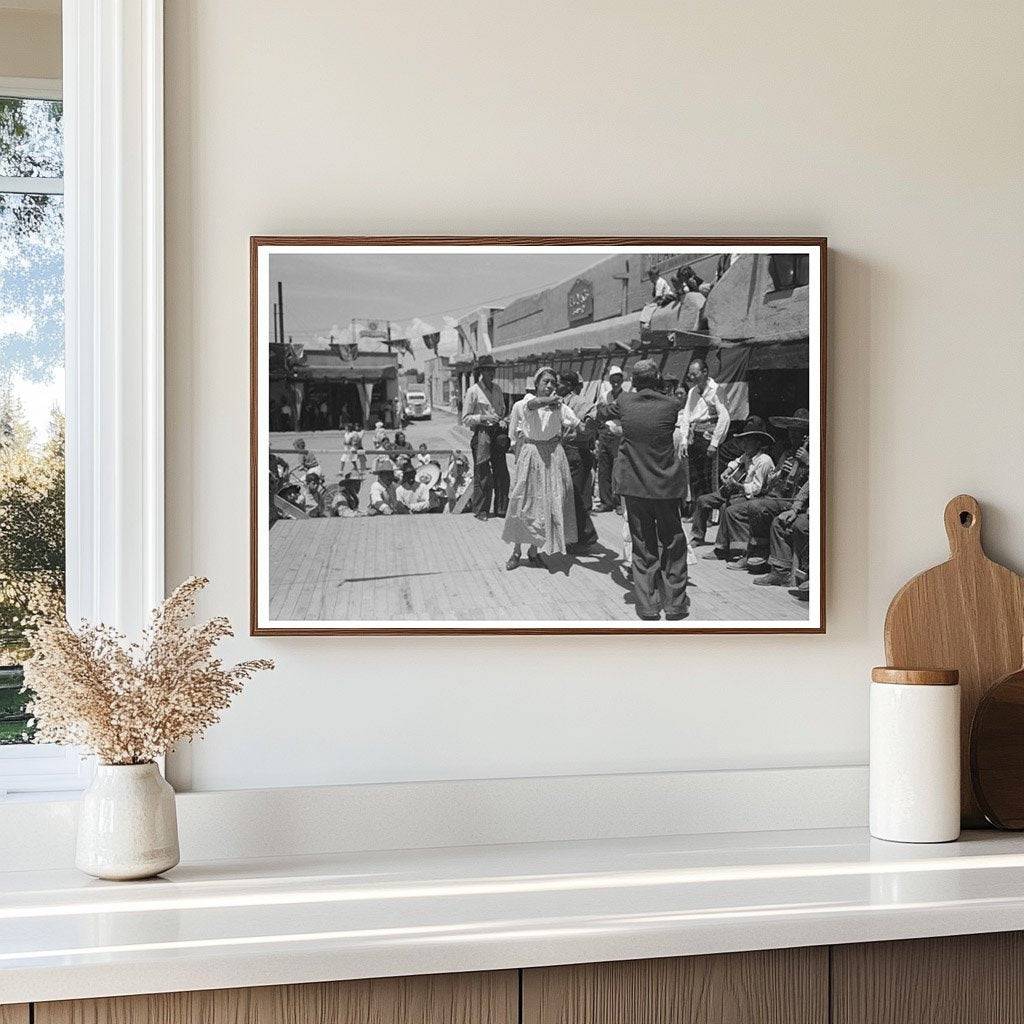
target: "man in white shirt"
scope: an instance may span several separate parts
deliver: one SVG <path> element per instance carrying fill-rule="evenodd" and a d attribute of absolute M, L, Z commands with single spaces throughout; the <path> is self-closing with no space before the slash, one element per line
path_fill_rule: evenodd
<path fill-rule="evenodd" d="M 417 479 L 415 468 L 410 467 L 403 472 L 401 481 L 396 488 L 396 497 L 399 504 L 413 514 L 425 513 L 430 511 L 430 490 L 426 483 Z"/>
<path fill-rule="evenodd" d="M 766 431 L 764 422 L 758 416 L 751 416 L 747 420 L 743 431 L 734 437 L 743 447 L 743 454 L 738 458 L 730 461 L 722 475 L 720 493 L 707 493 L 697 499 L 692 521 L 692 543 L 696 545 L 706 543 L 705 534 L 712 510 L 733 502 L 743 502 L 758 498 L 767 493 L 774 471 L 774 462 L 766 452 L 774 443 L 774 438 Z M 732 560 L 742 554 L 729 549 L 721 550 L 716 548 L 703 557 L 710 559 Z"/>
<path fill-rule="evenodd" d="M 709 375 L 706 359 L 695 356 L 690 362 L 684 383 L 688 388 L 686 400 L 677 420 L 676 441 L 680 457 L 689 459 L 690 498 L 694 501 L 702 495 L 714 490 L 717 473 L 717 452 L 730 427 L 730 413 L 719 395 L 719 384 Z"/>
<path fill-rule="evenodd" d="M 504 394 L 494 381 L 496 365 L 492 356 L 485 354 L 476 359 L 476 382 L 468 388 L 463 402 L 462 421 L 471 430 L 471 450 L 474 462 L 471 508 L 477 519 L 486 520 L 490 513 L 492 493 L 494 498 L 494 515 L 503 517 L 507 511 L 510 477 L 507 461 L 508 442 L 507 427 L 507 404 Z"/>
<path fill-rule="evenodd" d="M 599 503 L 592 511 L 601 513 L 619 509 L 620 503 L 613 490 L 612 484 L 613 466 L 621 442 L 622 430 L 618 420 L 603 418 L 602 413 L 608 406 L 617 401 L 621 393 L 630 391 L 630 385 L 624 381 L 623 370 L 618 366 L 611 366 L 607 374 L 608 379 L 601 384 L 598 401 L 597 419 L 600 424 L 597 442 L 598 487 Z"/>
<path fill-rule="evenodd" d="M 648 277 L 652 283 L 653 289 L 652 295 L 654 303 L 660 306 L 666 306 L 677 300 L 677 294 L 675 290 L 666 278 L 660 275 L 656 270 L 653 269 L 648 272 Z"/>
<path fill-rule="evenodd" d="M 398 501 L 395 474 L 395 467 L 391 459 L 386 456 L 378 456 L 375 462 L 373 472 L 376 478 L 371 485 L 367 512 L 367 516 L 402 514 L 408 510 Z"/>

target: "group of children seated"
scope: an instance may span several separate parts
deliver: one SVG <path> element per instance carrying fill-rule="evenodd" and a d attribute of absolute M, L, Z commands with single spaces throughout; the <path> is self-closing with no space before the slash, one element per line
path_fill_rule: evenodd
<path fill-rule="evenodd" d="M 457 451 L 452 453 L 448 465 L 443 474 L 437 461 L 422 462 L 418 469 L 406 459 L 404 465 L 400 456 L 397 466 L 389 456 L 379 456 L 375 462 L 373 472 L 376 478 L 371 484 L 366 516 L 453 512 L 459 497 L 465 492 L 469 477 L 469 463 L 465 455 Z"/>
<path fill-rule="evenodd" d="M 422 513 L 452 511 L 469 486 L 470 460 L 460 451 L 451 452 L 445 470 L 424 443 L 414 450 L 402 431 L 397 431 L 392 440 L 378 421 L 373 437 L 373 449 L 365 449 L 361 430 L 353 428 L 344 432 L 338 484 L 329 485 L 318 454 L 309 451 L 303 438 L 296 439 L 292 446 L 299 465 L 293 466 L 280 454 L 272 453 L 270 458 L 271 494 L 280 498 L 308 517 L 343 517 Z M 370 485 L 366 509 L 360 508 L 364 480 L 371 472 L 374 478 Z M 367 455 L 376 455 L 372 470 L 367 470 Z"/>

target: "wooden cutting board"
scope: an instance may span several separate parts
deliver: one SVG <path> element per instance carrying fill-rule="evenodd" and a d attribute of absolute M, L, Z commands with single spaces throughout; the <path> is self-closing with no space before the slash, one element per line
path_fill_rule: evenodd
<path fill-rule="evenodd" d="M 990 686 L 1020 667 L 1021 643 L 1024 632 L 1024 578 L 987 558 L 982 547 L 982 511 L 977 501 L 969 495 L 958 495 L 947 504 L 944 515 L 951 559 L 912 578 L 893 598 L 886 614 L 884 636 L 887 665 L 900 668 L 950 668 L 959 670 L 962 695 L 961 750 L 961 813 L 964 827 L 985 826 L 985 820 L 972 792 L 969 753 L 970 730 L 977 704 Z"/>

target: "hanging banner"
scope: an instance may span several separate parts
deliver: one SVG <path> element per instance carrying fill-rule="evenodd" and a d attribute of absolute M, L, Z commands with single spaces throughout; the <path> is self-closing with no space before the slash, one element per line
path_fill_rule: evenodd
<path fill-rule="evenodd" d="M 352 338 L 357 343 L 362 339 L 382 341 L 386 343 L 390 336 L 390 325 L 387 319 L 365 319 L 353 318 L 351 322 Z"/>
<path fill-rule="evenodd" d="M 750 349 L 747 345 L 711 350 L 708 354 L 709 369 L 719 385 L 719 394 L 729 411 L 731 420 L 745 420 L 750 416 L 749 403 L 748 369 L 750 358 Z"/>
<path fill-rule="evenodd" d="M 359 394 L 362 411 L 364 425 L 369 426 L 370 422 L 371 408 L 373 391 L 375 382 L 371 381 L 364 381 L 359 384 Z"/>

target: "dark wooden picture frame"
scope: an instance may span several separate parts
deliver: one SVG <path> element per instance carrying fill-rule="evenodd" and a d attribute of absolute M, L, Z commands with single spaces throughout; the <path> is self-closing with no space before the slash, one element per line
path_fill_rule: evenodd
<path fill-rule="evenodd" d="M 533 236 L 266 236 L 250 237 L 250 631 L 252 636 L 464 635 L 641 634 L 824 634 L 826 630 L 826 547 L 827 525 L 826 478 L 827 390 L 827 238 L 813 237 Z M 420 626 L 396 621 L 394 625 L 318 625 L 315 620 L 301 626 L 260 623 L 259 558 L 260 529 L 269 530 L 268 524 L 260 522 L 259 489 L 267 483 L 260 473 L 259 366 L 260 283 L 259 278 L 259 250 L 268 247 L 388 246 L 478 246 L 635 247 L 669 247 L 683 254 L 697 247 L 712 247 L 726 253 L 745 247 L 769 249 L 790 246 L 818 250 L 818 441 L 811 485 L 816 481 L 817 546 L 817 602 L 810 607 L 807 626 L 794 619 L 793 625 L 715 625 L 713 620 L 687 626 L 687 622 L 581 623 L 503 626 L 451 620 L 451 625 Z M 808 343 L 814 353 L 814 338 L 809 336 Z"/>

